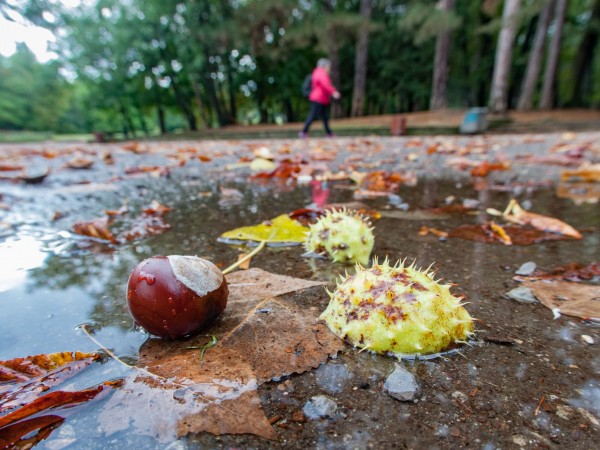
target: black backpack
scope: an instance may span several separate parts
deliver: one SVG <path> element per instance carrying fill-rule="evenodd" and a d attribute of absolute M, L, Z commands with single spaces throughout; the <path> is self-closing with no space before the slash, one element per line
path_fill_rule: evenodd
<path fill-rule="evenodd" d="M 307 98 L 310 94 L 312 89 L 312 74 L 308 74 L 304 79 L 301 89 L 302 95 Z"/>

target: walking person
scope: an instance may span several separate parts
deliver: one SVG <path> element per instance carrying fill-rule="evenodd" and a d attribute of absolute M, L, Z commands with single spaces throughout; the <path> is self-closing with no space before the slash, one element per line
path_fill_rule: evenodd
<path fill-rule="evenodd" d="M 329 126 L 329 106 L 332 98 L 339 99 L 340 95 L 339 91 L 333 86 L 329 75 L 331 67 L 330 61 L 326 58 L 322 58 L 317 61 L 317 66 L 312 73 L 311 90 L 308 98 L 311 103 L 310 110 L 303 129 L 298 135 L 302 138 L 308 137 L 309 128 L 314 120 L 320 117 L 323 121 L 325 131 L 328 137 L 333 137 L 334 135 Z"/>

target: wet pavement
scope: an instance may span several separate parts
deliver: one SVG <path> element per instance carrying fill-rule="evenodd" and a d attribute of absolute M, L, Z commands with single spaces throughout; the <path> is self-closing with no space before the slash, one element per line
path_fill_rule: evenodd
<path fill-rule="evenodd" d="M 540 303 L 518 302 L 505 294 L 520 285 L 511 279 L 523 264 L 531 262 L 546 270 L 573 262 L 586 264 L 600 260 L 600 209 L 595 202 L 557 196 L 562 166 L 524 156 L 573 156 L 569 163 L 600 162 L 600 132 L 572 135 L 561 134 L 475 137 L 371 138 L 307 140 L 168 142 L 144 143 L 125 149 L 120 144 L 53 144 L 0 146 L 1 163 L 24 164 L 30 176 L 51 171 L 41 184 L 28 184 L 9 179 L 11 172 L 1 172 L 0 247 L 0 360 L 57 351 L 93 351 L 99 348 L 78 328 L 84 323 L 95 329 L 95 338 L 127 362 L 134 363 L 148 334 L 134 327 L 125 300 L 127 277 L 138 262 L 153 255 L 194 254 L 225 267 L 236 260 L 241 249 L 216 241 L 220 234 L 238 226 L 255 224 L 312 204 L 311 185 L 286 180 L 251 180 L 248 166 L 232 166 L 264 146 L 278 158 L 299 156 L 322 170 L 384 170 L 415 173 L 416 185 L 402 185 L 394 195 L 359 200 L 383 215 L 376 223 L 373 256 L 414 260 L 424 268 L 433 263 L 439 277 L 456 285 L 452 293 L 466 297 L 468 311 L 478 320 L 476 340 L 456 354 L 430 360 L 401 361 L 348 348 L 316 370 L 267 382 L 258 389 L 262 405 L 280 440 L 270 441 L 250 435 L 216 436 L 204 433 L 161 444 L 132 425 L 128 430 L 108 434 L 97 424 L 105 400 L 82 407 L 40 445 L 51 449 L 90 448 L 188 449 L 201 448 L 483 448 L 595 448 L 600 437 L 600 324 L 563 315 L 557 318 Z M 486 208 L 503 209 L 512 197 L 533 211 L 563 220 L 583 232 L 583 239 L 546 242 L 527 246 L 509 246 L 419 235 L 422 226 L 447 230 L 465 223 L 482 223 Z M 73 233 L 72 226 L 76 221 L 96 219 L 126 203 L 133 216 L 154 200 L 173 208 L 165 217 L 172 228 L 163 234 L 112 246 Z M 345 266 L 304 257 L 302 247 L 268 247 L 252 260 L 252 266 L 280 274 L 332 283 Z M 92 367 L 67 382 L 68 389 L 79 389 L 126 374 L 128 369 L 111 359 Z M 475 182 L 465 161 L 490 161 L 509 160 L 512 170 L 495 172 Z M 417 212 L 453 203 L 475 205 L 477 214 L 433 217 Z M 329 182 L 329 203 L 354 202 L 352 182 Z M 324 310 L 329 298 L 320 286 L 292 294 L 301 301 Z M 95 161 L 90 170 L 67 169 L 64 165 L 76 155 Z M 110 151 L 114 164 L 106 164 Z"/>

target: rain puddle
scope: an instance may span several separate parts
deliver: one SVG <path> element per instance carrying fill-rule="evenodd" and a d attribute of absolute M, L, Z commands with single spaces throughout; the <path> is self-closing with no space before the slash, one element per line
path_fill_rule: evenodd
<path fill-rule="evenodd" d="M 359 199 L 368 209 L 380 211 L 382 217 L 375 221 L 375 255 L 393 261 L 406 258 L 424 268 L 434 263 L 437 277 L 454 284 L 453 294 L 466 296 L 468 310 L 477 320 L 475 342 L 432 359 L 426 356 L 402 361 L 347 348 L 317 368 L 298 375 L 284 375 L 257 388 L 260 405 L 279 441 L 267 440 L 250 434 L 217 436 L 206 432 L 176 438 L 177 417 L 168 416 L 161 424 L 136 423 L 134 417 L 106 417 L 119 409 L 109 405 L 127 400 L 127 388 L 78 408 L 39 445 L 51 449 L 90 448 L 182 449 L 212 447 L 357 448 L 403 446 L 411 448 L 443 447 L 506 448 L 513 447 L 592 448 L 600 437 L 599 351 L 600 325 L 564 314 L 557 316 L 541 303 L 521 303 L 505 294 L 520 285 L 511 279 L 523 264 L 530 262 L 547 271 L 574 262 L 586 265 L 598 260 L 600 213 L 597 204 L 556 197 L 554 189 L 559 180 L 561 166 L 514 163 L 511 171 L 474 181 L 467 171 L 457 169 L 456 155 L 425 154 L 426 144 L 418 146 L 404 138 L 375 139 L 306 144 L 291 140 L 263 143 L 275 151 L 326 153 L 328 144 L 336 158 L 326 163 L 338 170 L 348 170 L 347 157 L 360 155 L 360 163 L 387 160 L 380 168 L 388 170 L 410 169 L 418 176 L 416 186 L 401 185 L 393 195 Z M 139 262 L 154 255 L 189 254 L 208 259 L 224 269 L 246 248 L 217 241 L 221 234 L 236 227 L 256 224 L 315 203 L 312 185 L 287 180 L 250 180 L 248 168 L 221 170 L 258 147 L 258 142 L 222 142 L 157 144 L 164 152 L 194 144 L 208 154 L 219 153 L 220 160 L 171 167 L 169 174 L 143 173 L 125 177 L 122 170 L 136 166 L 163 166 L 171 161 L 157 150 L 144 155 L 117 152 L 116 166 L 97 167 L 90 171 L 53 172 L 39 185 L 2 184 L 2 202 L 8 205 L 0 217 L 4 226 L 0 246 L 0 360 L 65 351 L 93 352 L 101 349 L 80 329 L 83 323 L 95 339 L 126 363 L 135 365 L 149 336 L 132 322 L 125 300 L 128 276 Z M 530 210 L 566 221 L 585 235 L 582 240 L 549 241 L 525 246 L 492 244 L 423 232 L 423 227 L 447 232 L 463 224 L 480 224 L 489 219 L 485 208 L 503 209 L 512 197 Z M 126 203 L 130 213 L 119 221 L 123 227 L 154 200 L 173 209 L 164 215 L 169 231 L 113 245 L 73 233 L 72 223 L 102 217 L 105 210 L 117 210 Z M 270 246 L 253 258 L 251 266 L 281 275 L 326 282 L 331 290 L 340 273 L 353 270 L 324 260 L 304 257 L 305 248 Z M 59 389 L 78 390 L 129 375 L 132 370 L 109 356 L 66 381 Z M 490 138 L 485 145 L 495 157 L 515 158 L 525 153 L 540 156 L 562 136 L 551 135 L 529 143 L 522 137 Z M 355 202 L 351 182 L 329 182 L 328 203 Z M 399 377 L 393 390 L 409 397 L 408 402 L 390 394 L 390 377 L 399 367 L 414 379 L 415 392 L 404 393 Z M 319 287 L 293 298 L 318 312 L 328 302 Z M 431 211 L 451 204 L 473 207 L 467 214 Z M 160 408 L 178 400 L 157 398 L 147 408 Z M 158 439 L 157 427 L 168 434 L 169 439 Z M 586 142 L 599 136 L 593 134 L 580 138 Z M 270 307 L 258 311 L 269 318 Z M 310 417 L 302 411 L 309 404 Z"/>

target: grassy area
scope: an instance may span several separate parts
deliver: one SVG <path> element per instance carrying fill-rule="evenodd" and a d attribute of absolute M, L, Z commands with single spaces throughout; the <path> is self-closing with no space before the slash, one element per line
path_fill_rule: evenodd
<path fill-rule="evenodd" d="M 93 141 L 94 138 L 92 134 L 55 134 L 51 132 L 19 131 L 0 131 L 0 143 L 15 143 L 38 142 L 50 141 L 61 142 L 88 142 Z"/>

